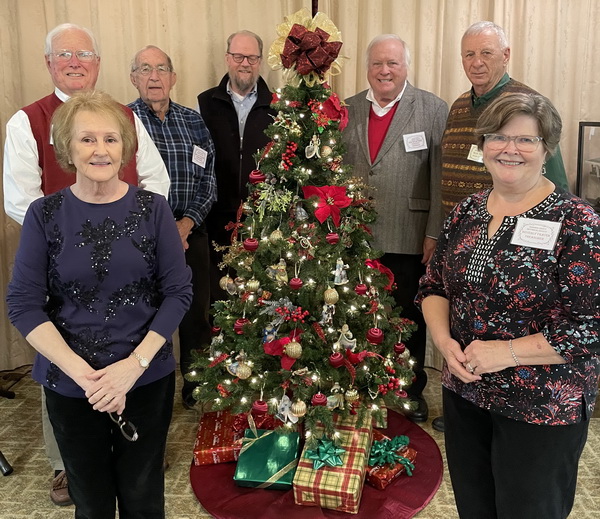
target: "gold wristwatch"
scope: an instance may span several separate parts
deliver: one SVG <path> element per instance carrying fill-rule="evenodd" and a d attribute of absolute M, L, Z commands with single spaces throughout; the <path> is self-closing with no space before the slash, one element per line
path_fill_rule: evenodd
<path fill-rule="evenodd" d="M 138 361 L 140 365 L 143 369 L 148 369 L 150 363 L 148 359 L 142 356 L 138 353 L 134 351 L 129 355 L 135 357 Z"/>

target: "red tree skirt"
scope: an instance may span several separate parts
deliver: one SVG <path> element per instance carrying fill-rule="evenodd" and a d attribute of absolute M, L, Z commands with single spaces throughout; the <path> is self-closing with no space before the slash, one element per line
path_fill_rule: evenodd
<path fill-rule="evenodd" d="M 418 452 L 412 477 L 402 475 L 382 491 L 375 489 L 365 482 L 359 513 L 355 515 L 321 508 L 295 505 L 292 491 L 257 489 L 237 487 L 233 481 L 236 463 L 199 466 L 192 464 L 190 472 L 191 485 L 197 498 L 204 508 L 217 519 L 305 519 L 314 519 L 352 517 L 368 519 L 409 519 L 426 506 L 433 497 L 441 484 L 443 469 L 443 465 L 440 451 L 436 443 L 428 433 L 396 412 L 388 412 L 388 428 L 382 431 L 388 436 L 407 435 L 410 440 L 410 445 Z"/>

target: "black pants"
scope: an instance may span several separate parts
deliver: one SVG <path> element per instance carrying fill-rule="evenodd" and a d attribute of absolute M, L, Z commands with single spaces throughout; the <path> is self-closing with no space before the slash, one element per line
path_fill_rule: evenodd
<path fill-rule="evenodd" d="M 64 463 L 69 483 L 69 493 L 76 507 L 75 519 L 114 519 L 117 500 L 120 519 L 165 519 L 163 462 L 168 431 L 172 413 L 175 377 L 173 372 L 160 380 L 135 389 L 128 394 L 124 417 L 137 427 L 139 438 L 136 442 L 127 441 L 107 413 L 96 412 L 85 398 L 69 398 L 45 388 L 48 413 Z"/>
<path fill-rule="evenodd" d="M 207 348 L 211 339 L 211 327 L 209 319 L 210 299 L 210 277 L 209 270 L 210 261 L 208 235 L 204 230 L 197 230 L 189 235 L 188 240 L 189 247 L 185 253 L 186 262 L 192 272 L 193 297 L 190 308 L 179 325 L 180 367 L 182 376 L 189 372 L 192 359 L 192 350 L 202 350 Z M 189 396 L 196 384 L 184 380 L 182 391 L 184 398 Z"/>
<path fill-rule="evenodd" d="M 407 390 L 408 394 L 414 396 L 420 396 L 427 383 L 427 375 L 423 368 L 425 360 L 426 346 L 426 330 L 425 321 L 422 313 L 415 305 L 414 300 L 418 290 L 420 277 L 425 273 L 426 266 L 421 263 L 422 255 L 411 255 L 387 253 L 380 258 L 381 262 L 393 272 L 397 289 L 391 293 L 397 304 L 402 307 L 401 315 L 413 321 L 418 325 L 418 329 L 414 332 L 409 340 L 403 341 L 417 362 L 413 367 L 416 379 Z"/>
<path fill-rule="evenodd" d="M 537 425 L 510 419 L 476 406 L 450 390 L 443 388 L 446 455 L 457 507 L 461 519 L 563 519 L 569 515 L 574 501 L 579 460 L 587 438 L 589 419 L 573 425 L 553 426 Z"/>

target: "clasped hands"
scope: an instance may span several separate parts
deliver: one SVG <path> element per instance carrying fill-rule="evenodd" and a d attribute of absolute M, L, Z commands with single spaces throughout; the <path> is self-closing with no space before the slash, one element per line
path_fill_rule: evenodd
<path fill-rule="evenodd" d="M 481 380 L 481 374 L 500 371 L 508 366 L 505 362 L 506 355 L 502 347 L 506 342 L 494 340 L 486 341 L 476 340 L 471 342 L 463 351 L 458 342 L 451 338 L 447 338 L 443 344 L 436 345 L 444 357 L 451 373 L 465 383 L 469 383 Z"/>
<path fill-rule="evenodd" d="M 143 372 L 137 361 L 127 357 L 108 366 L 102 369 L 93 371 L 85 375 L 85 380 L 82 387 L 89 402 L 93 407 L 93 409 L 102 412 L 115 412 L 121 415 L 125 408 L 126 396 L 129 391 Z"/>

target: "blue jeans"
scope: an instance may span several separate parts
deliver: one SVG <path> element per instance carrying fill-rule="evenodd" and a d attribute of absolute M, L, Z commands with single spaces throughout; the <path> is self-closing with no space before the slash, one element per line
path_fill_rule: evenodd
<path fill-rule="evenodd" d="M 171 373 L 162 379 L 128 392 L 124 418 L 136 425 L 139 437 L 134 443 L 126 440 L 108 414 L 94 411 L 86 399 L 66 397 L 46 388 L 45 392 L 48 412 L 65 467 L 69 483 L 69 492 L 76 507 L 75 519 L 114 519 L 117 502 L 120 519 L 164 519 L 164 480 L 163 465 L 167 436 L 172 414 L 175 383 L 175 374 Z"/>

